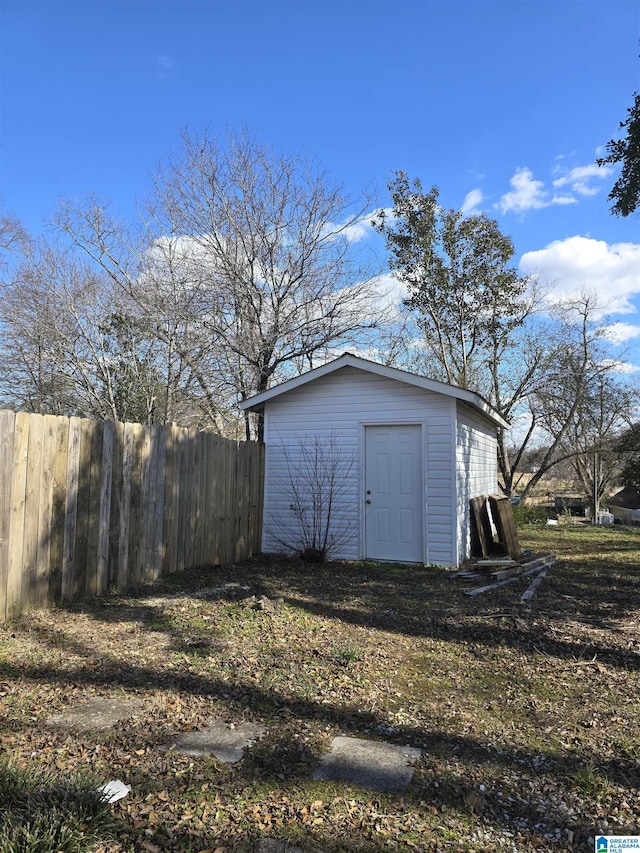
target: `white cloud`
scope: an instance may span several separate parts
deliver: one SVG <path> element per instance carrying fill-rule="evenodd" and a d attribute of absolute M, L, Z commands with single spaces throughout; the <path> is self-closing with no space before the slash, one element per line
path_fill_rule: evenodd
<path fill-rule="evenodd" d="M 630 363 L 611 358 L 612 359 L 605 359 L 600 362 L 600 365 L 613 373 L 621 375 L 629 375 L 635 373 L 640 372 L 640 367 L 634 365 Z"/>
<path fill-rule="evenodd" d="M 522 212 L 532 209 L 540 209 L 549 205 L 548 194 L 544 189 L 544 182 L 534 179 L 532 171 L 527 168 L 518 168 L 510 181 L 513 189 L 501 197 L 499 204 L 503 214 L 509 211 Z"/>
<path fill-rule="evenodd" d="M 466 195 L 460 211 L 465 215 L 474 215 L 480 212 L 480 205 L 484 199 L 484 195 L 480 189 L 473 189 Z"/>
<path fill-rule="evenodd" d="M 604 330 L 603 334 L 606 339 L 612 343 L 617 344 L 622 344 L 627 342 L 636 338 L 640 338 L 640 325 L 634 325 L 622 322 L 617 322 L 610 325 Z"/>
<path fill-rule="evenodd" d="M 565 174 L 553 181 L 553 186 L 558 189 L 564 187 L 569 187 L 571 191 L 583 196 L 591 196 L 597 194 L 601 188 L 600 186 L 594 186 L 593 181 L 599 179 L 604 179 L 612 172 L 611 168 L 606 166 L 600 167 L 594 163 L 586 166 L 574 167 Z"/>
<path fill-rule="evenodd" d="M 609 313 L 633 313 L 637 310 L 631 300 L 640 294 L 640 244 L 622 243 L 609 245 L 603 241 L 580 236 L 575 236 L 562 240 L 554 241 L 542 249 L 524 254 L 519 262 L 522 274 L 535 276 L 552 285 L 550 300 L 578 294 L 586 290 L 597 292 Z"/>
<path fill-rule="evenodd" d="M 376 303 L 373 307 L 374 313 L 381 313 L 388 310 L 396 311 L 408 294 L 407 288 L 405 283 L 396 277 L 394 273 L 385 273 L 372 278 L 371 283 L 376 294 Z"/>
<path fill-rule="evenodd" d="M 393 220 L 393 208 L 379 208 L 364 215 L 358 220 L 344 223 L 328 222 L 323 228 L 323 235 L 340 235 L 346 237 L 349 242 L 358 242 L 370 239 L 375 232 L 372 221 L 384 213 L 387 221 Z"/>
<path fill-rule="evenodd" d="M 534 178 L 533 172 L 528 167 L 518 168 L 510 181 L 512 190 L 501 197 L 497 206 L 503 214 L 508 212 L 523 213 L 532 209 L 540 209 L 555 205 L 567 205 L 576 203 L 579 196 L 586 197 L 595 195 L 602 188 L 594 183 L 605 178 L 612 172 L 610 167 L 600 167 L 594 163 L 584 166 L 579 166 L 568 169 L 556 167 L 555 172 L 560 175 L 552 181 L 554 194 L 547 190 L 543 181 Z"/>

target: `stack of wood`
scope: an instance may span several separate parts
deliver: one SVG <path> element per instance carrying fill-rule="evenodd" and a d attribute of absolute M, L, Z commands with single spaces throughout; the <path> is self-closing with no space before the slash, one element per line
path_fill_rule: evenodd
<path fill-rule="evenodd" d="M 520 598 L 521 603 L 529 600 L 542 580 L 547 575 L 548 567 L 556 563 L 556 556 L 552 554 L 534 557 L 529 553 L 523 553 L 519 542 L 511 505 L 508 498 L 498 495 L 491 495 L 471 499 L 471 510 L 472 554 L 476 558 L 456 573 L 456 577 L 466 580 L 483 579 L 490 582 L 471 590 L 466 591 L 466 595 L 475 596 L 513 582 L 524 576 L 536 575 L 534 580 Z"/>

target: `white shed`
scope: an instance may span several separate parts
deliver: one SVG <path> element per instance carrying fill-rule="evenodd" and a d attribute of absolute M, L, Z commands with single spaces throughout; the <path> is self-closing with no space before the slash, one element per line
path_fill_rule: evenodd
<path fill-rule="evenodd" d="M 470 498 L 497 492 L 497 429 L 509 425 L 479 396 L 472 392 L 347 354 L 247 400 L 241 405 L 245 410 L 264 413 L 264 437 L 266 449 L 263 539 L 263 552 L 296 551 L 302 521 L 308 525 L 316 511 L 327 514 L 327 478 L 331 477 L 331 556 L 342 559 L 361 559 L 456 566 L 470 555 Z M 318 459 L 325 470 L 308 473 Z"/>

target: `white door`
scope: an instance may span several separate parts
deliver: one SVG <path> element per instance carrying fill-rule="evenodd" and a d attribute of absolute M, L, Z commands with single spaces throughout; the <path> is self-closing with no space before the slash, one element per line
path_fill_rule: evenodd
<path fill-rule="evenodd" d="M 420 425 L 392 425 L 365 427 L 365 557 L 371 559 L 390 560 L 400 562 L 422 562 L 424 557 L 423 550 L 423 493 L 422 434 Z"/>

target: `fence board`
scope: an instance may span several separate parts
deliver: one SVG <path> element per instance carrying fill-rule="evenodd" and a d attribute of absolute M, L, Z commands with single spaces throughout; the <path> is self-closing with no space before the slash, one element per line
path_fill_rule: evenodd
<path fill-rule="evenodd" d="M 11 500 L 11 490 L 13 466 L 13 447 L 15 427 L 15 412 L 5 410 L 0 412 L 0 621 L 4 621 L 6 617 L 7 590 L 9 555 L 9 543 Z"/>
<path fill-rule="evenodd" d="M 69 419 L 57 416 L 55 434 L 55 454 L 53 466 L 52 512 L 49 559 L 50 563 L 48 590 L 48 601 L 53 604 L 60 604 L 62 600 L 62 581 L 63 569 L 67 484 L 68 453 L 69 441 Z"/>
<path fill-rule="evenodd" d="M 71 600 L 74 594 L 75 556 L 75 542 L 78 517 L 77 513 L 79 492 L 79 475 L 82 422 L 80 418 L 72 417 L 69 422 L 68 443 L 68 456 L 66 486 L 65 521 L 64 534 L 61 600 Z"/>
<path fill-rule="evenodd" d="M 142 511 L 145 461 L 144 430 L 140 424 L 133 424 L 133 461 L 131 479 L 129 536 L 129 583 L 137 583 L 141 580 L 140 573 L 141 558 L 140 551 L 144 554 L 144 544 L 142 540 L 144 529 L 142 525 Z"/>
<path fill-rule="evenodd" d="M 155 526 L 156 496 L 158 473 L 158 427 L 154 425 L 145 430 L 145 445 L 147 449 L 147 474 L 144 489 L 145 496 L 143 506 L 144 532 L 144 556 L 141 562 L 141 576 L 146 581 L 153 581 L 153 565 L 155 545 Z"/>
<path fill-rule="evenodd" d="M 138 425 L 139 434 L 137 443 L 139 458 L 138 464 L 139 476 L 139 497 L 134 508 L 135 512 L 136 545 L 135 549 L 134 578 L 136 583 L 145 582 L 145 568 L 147 525 L 147 519 L 149 508 L 149 486 L 151 443 L 150 431 Z"/>
<path fill-rule="evenodd" d="M 206 504 L 207 526 L 207 562 L 213 566 L 217 563 L 216 554 L 216 543 L 215 532 L 216 528 L 213 520 L 215 511 L 216 495 L 216 482 L 217 478 L 216 463 L 216 452 L 218 448 L 216 437 L 213 433 L 207 433 L 207 499 Z"/>
<path fill-rule="evenodd" d="M 188 454 L 187 483 L 191 483 L 191 488 L 185 488 L 185 509 L 187 514 L 186 525 L 185 566 L 196 565 L 194 556 L 196 531 L 196 516 L 199 493 L 199 480 L 197 476 L 198 452 L 196 436 L 197 432 L 193 429 L 188 429 Z"/>
<path fill-rule="evenodd" d="M 177 569 L 181 572 L 186 566 L 187 544 L 189 532 L 189 504 L 188 500 L 189 476 L 189 433 L 187 428 L 181 429 L 179 456 L 179 507 L 178 546 Z"/>
<path fill-rule="evenodd" d="M 206 546 L 207 535 L 206 530 L 206 520 L 207 464 L 207 433 L 199 432 L 196 436 L 197 459 L 196 468 L 196 473 L 198 481 L 198 494 L 195 509 L 197 535 L 195 541 L 194 562 L 199 565 L 207 563 Z"/>
<path fill-rule="evenodd" d="M 213 543 L 213 565 L 221 564 L 220 551 L 220 511 L 222 499 L 222 491 L 223 485 L 221 455 L 223 443 L 219 436 L 213 436 L 213 453 L 215 459 L 211 484 L 212 494 L 212 507 L 211 511 L 212 515 Z"/>
<path fill-rule="evenodd" d="M 102 479 L 101 475 L 103 448 L 103 438 L 104 422 L 90 422 L 91 446 L 89 469 L 89 495 L 87 521 L 87 545 L 85 579 L 85 595 L 94 596 L 98 594 L 98 565 L 100 518 L 100 504 L 102 489 Z"/>
<path fill-rule="evenodd" d="M 78 460 L 77 517 L 74 560 L 73 565 L 73 598 L 80 598 L 91 591 L 87 587 L 87 579 L 90 508 L 91 480 L 91 461 L 93 430 L 93 423 L 90 419 L 82 418 L 80 428 L 80 447 Z"/>
<path fill-rule="evenodd" d="M 111 486 L 111 499 L 109 529 L 108 587 L 114 587 L 118 585 L 119 554 L 120 542 L 120 525 L 123 479 L 124 433 L 124 423 L 116 422 L 114 425 L 113 440 Z"/>
<path fill-rule="evenodd" d="M 179 485 L 179 449 L 180 431 L 178 427 L 172 425 L 167 428 L 166 435 L 165 491 L 163 537 L 162 572 L 167 573 L 175 572 L 177 568 L 177 541 L 178 519 Z"/>
<path fill-rule="evenodd" d="M 39 510 L 38 515 L 37 554 L 34 602 L 35 607 L 41 607 L 47 605 L 49 590 L 49 572 L 50 564 L 54 476 L 54 469 L 56 449 L 56 440 L 57 420 L 56 416 L 46 415 L 43 419 L 41 476 Z"/>
<path fill-rule="evenodd" d="M 165 427 L 159 425 L 156 438 L 157 446 L 157 458 L 156 462 L 157 468 L 155 513 L 153 534 L 154 544 L 151 565 L 153 581 L 162 575 L 163 542 L 164 525 L 166 462 L 168 431 Z"/>
<path fill-rule="evenodd" d="M 15 420 L 15 430 L 13 446 L 10 512 L 9 545 L 6 604 L 7 617 L 11 616 L 19 609 L 22 599 L 23 558 L 27 472 L 29 425 L 29 414 L 17 413 Z"/>
<path fill-rule="evenodd" d="M 38 549 L 38 533 L 40 490 L 42 474 L 42 447 L 43 419 L 40 415 L 32 414 L 29 418 L 29 435 L 27 456 L 24 518 L 22 584 L 21 600 L 31 606 L 35 605 Z"/>
<path fill-rule="evenodd" d="M 133 475 L 134 455 L 134 424 L 126 423 L 123 427 L 123 452 L 121 497 L 119 511 L 119 541 L 117 579 L 117 587 L 123 590 L 130 581 L 129 564 L 129 548 L 131 521 L 131 495 Z"/>
<path fill-rule="evenodd" d="M 24 609 L 104 593 L 112 586 L 122 589 L 132 583 L 154 580 L 162 574 L 184 568 L 241 559 L 258 549 L 261 523 L 263 448 L 261 444 L 239 443 L 208 433 L 185 428 L 128 424 L 0 411 L 0 622 Z"/>
<path fill-rule="evenodd" d="M 98 595 L 103 595 L 107 592 L 109 584 L 108 562 L 109 558 L 109 533 L 111 502 L 112 474 L 112 467 L 114 452 L 114 437 L 115 431 L 113 422 L 105 422 L 103 426 L 102 439 L 102 452 L 100 461 L 99 486 L 98 533 L 97 548 L 97 576 L 96 591 Z"/>

